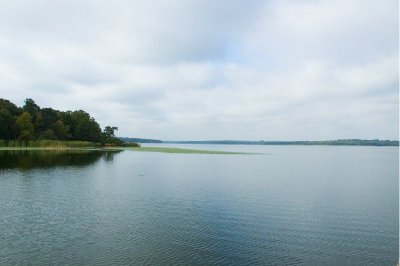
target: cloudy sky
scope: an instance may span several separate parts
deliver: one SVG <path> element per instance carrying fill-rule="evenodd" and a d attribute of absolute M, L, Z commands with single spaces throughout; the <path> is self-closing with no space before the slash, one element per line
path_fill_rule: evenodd
<path fill-rule="evenodd" d="M 51 0 L 0 1 L 0 98 L 7 98 L 22 107 L 24 98 L 32 98 L 41 106 L 64 110 L 82 109 L 90 113 L 102 126 L 114 125 L 119 127 L 118 135 L 169 140 L 236 139 L 261 140 L 312 140 L 347 138 L 398 139 L 399 113 L 399 34 L 398 17 L 399 9 L 397 0 L 248 0 L 159 0 L 155 1 L 135 0 L 124 1 L 80 0 L 57 1 Z"/>

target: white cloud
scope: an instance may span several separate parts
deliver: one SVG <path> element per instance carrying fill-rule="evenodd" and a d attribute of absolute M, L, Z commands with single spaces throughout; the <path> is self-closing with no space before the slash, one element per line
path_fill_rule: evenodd
<path fill-rule="evenodd" d="M 279 139 L 398 138 L 398 1 L 319 1 L 313 0 L 255 1 L 121 1 L 42 1 L 5 1 L 0 4 L 0 95 L 22 105 L 23 98 L 32 97 L 40 105 L 63 109 L 85 109 L 104 125 L 119 125 L 119 135 L 167 139 Z"/>

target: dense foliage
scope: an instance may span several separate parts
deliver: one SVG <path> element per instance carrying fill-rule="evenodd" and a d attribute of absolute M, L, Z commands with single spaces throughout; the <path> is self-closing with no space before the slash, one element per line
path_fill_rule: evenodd
<path fill-rule="evenodd" d="M 5 99 L 0 99 L 0 139 L 7 141 L 19 141 L 27 143 L 32 141 L 41 140 L 65 140 L 84 141 L 115 145 L 119 145 L 123 142 L 114 136 L 114 132 L 119 128 L 107 126 L 103 132 L 98 123 L 86 112 L 82 110 L 74 111 L 61 111 L 50 108 L 41 108 L 33 100 L 28 98 L 21 109 L 11 102 Z"/>

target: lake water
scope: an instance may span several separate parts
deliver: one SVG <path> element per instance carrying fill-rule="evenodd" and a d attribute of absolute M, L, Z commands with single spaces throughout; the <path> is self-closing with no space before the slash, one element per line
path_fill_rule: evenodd
<path fill-rule="evenodd" d="M 192 148 L 254 152 L 263 153 L 248 155 L 171 154 L 125 151 L 117 153 L 87 152 L 0 152 L 0 265 L 126 265 L 130 264 L 169 265 L 195 265 L 199 264 L 244 265 L 396 265 L 399 255 L 399 166 L 398 147 L 289 146 L 263 146 L 171 145 Z"/>

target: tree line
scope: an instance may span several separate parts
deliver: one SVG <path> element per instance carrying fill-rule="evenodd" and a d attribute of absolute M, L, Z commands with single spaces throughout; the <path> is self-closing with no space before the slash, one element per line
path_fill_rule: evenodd
<path fill-rule="evenodd" d="M 338 140 L 314 141 L 266 141 L 262 140 L 258 141 L 252 141 L 230 140 L 215 140 L 193 141 L 162 141 L 162 143 L 175 144 L 213 144 L 236 145 L 326 145 L 349 146 L 399 146 L 399 140 L 383 140 L 375 139 L 371 140 L 355 139 L 340 139 Z"/>
<path fill-rule="evenodd" d="M 121 140 L 115 137 L 115 132 L 119 128 L 111 126 L 106 126 L 102 131 L 100 126 L 90 114 L 82 110 L 74 111 L 61 111 L 50 108 L 42 108 L 35 103 L 35 101 L 29 98 L 25 100 L 23 106 L 19 107 L 8 100 L 0 98 L 0 139 L 8 141 L 15 140 L 26 142 L 33 140 L 72 140 L 87 141 L 105 144 L 113 144 L 117 145 L 122 144 Z"/>

